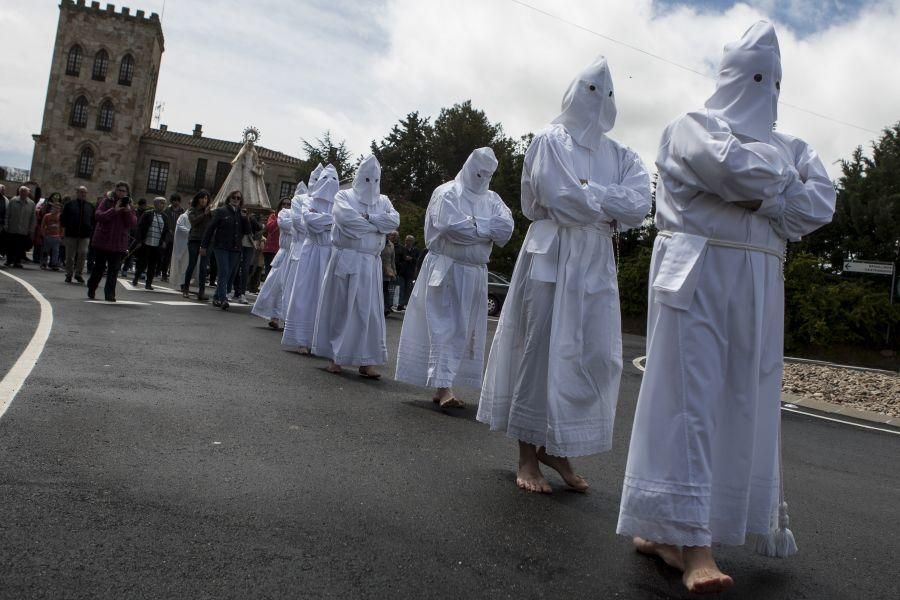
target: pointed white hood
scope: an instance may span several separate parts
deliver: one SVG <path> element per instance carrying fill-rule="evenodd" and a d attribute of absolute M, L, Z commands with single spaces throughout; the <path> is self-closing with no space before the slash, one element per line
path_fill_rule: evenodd
<path fill-rule="evenodd" d="M 490 181 L 498 165 L 497 159 L 492 149 L 488 147 L 484 147 L 475 150 L 470 154 L 462 168 L 455 178 L 455 182 L 460 196 L 464 194 L 468 195 L 481 196 L 488 192 Z"/>
<path fill-rule="evenodd" d="M 381 167 L 374 155 L 370 154 L 361 161 L 352 185 L 354 191 L 361 202 L 370 206 L 379 198 L 380 192 L 380 181 Z"/>
<path fill-rule="evenodd" d="M 307 190 L 312 189 L 324 169 L 323 165 L 320 162 L 311 173 L 309 179 Z"/>
<path fill-rule="evenodd" d="M 562 102 L 562 113 L 551 122 L 563 125 L 576 142 L 585 147 L 593 149 L 598 147 L 603 135 L 613 128 L 617 114 L 612 79 L 605 57 L 599 56 L 592 64 L 580 72 L 567 89 Z"/>
<path fill-rule="evenodd" d="M 298 196 L 303 195 L 308 193 L 308 188 L 306 182 L 300 181 L 296 187 L 294 197 Z"/>
<path fill-rule="evenodd" d="M 338 172 L 332 164 L 328 164 L 320 173 L 316 181 L 310 188 L 308 194 L 311 198 L 316 198 L 325 200 L 330 203 L 334 201 L 334 198 L 340 187 Z"/>
<path fill-rule="evenodd" d="M 774 27 L 766 21 L 759 21 L 749 28 L 739 40 L 726 45 L 719 69 L 716 90 L 705 104 L 711 113 L 727 122 L 733 131 L 763 142 L 769 141 L 774 123 L 777 119 L 777 105 L 780 92 L 781 71 L 780 50 Z"/>

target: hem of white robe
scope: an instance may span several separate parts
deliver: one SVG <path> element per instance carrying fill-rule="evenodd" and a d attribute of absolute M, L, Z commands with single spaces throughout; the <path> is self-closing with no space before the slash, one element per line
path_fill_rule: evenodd
<path fill-rule="evenodd" d="M 662 483 L 649 481 L 626 475 L 623 488 L 617 534 L 627 536 L 637 536 L 657 543 L 684 546 L 710 546 L 714 544 L 740 546 L 746 543 L 747 535 L 764 535 L 770 532 L 771 516 L 769 511 L 751 515 L 748 507 L 746 518 L 722 518 L 710 517 L 708 525 L 702 522 L 703 513 L 708 514 L 711 500 L 707 486 L 695 486 L 684 484 Z M 774 486 L 769 492 L 775 492 Z"/>
<path fill-rule="evenodd" d="M 324 348 L 318 346 L 314 346 L 310 349 L 310 353 L 318 357 L 327 358 L 331 360 L 338 365 L 367 366 L 380 366 L 386 364 L 388 357 L 386 352 L 382 355 L 378 357 L 365 357 L 346 355 L 339 355 L 335 356 L 333 352 Z"/>
<path fill-rule="evenodd" d="M 456 349 L 439 345 L 431 346 L 403 340 L 403 345 L 398 353 L 395 379 L 401 381 L 425 387 L 448 388 L 455 385 L 480 389 L 482 385 L 483 356 L 461 358 L 455 371 L 448 367 L 450 360 L 447 355 Z"/>
<path fill-rule="evenodd" d="M 595 433 L 591 434 L 592 439 L 579 439 L 563 441 L 551 440 L 546 429 L 540 430 L 518 426 L 507 423 L 495 422 L 488 416 L 483 415 L 480 411 L 476 418 L 480 422 L 487 424 L 491 431 L 503 432 L 509 437 L 525 443 L 544 448 L 547 454 L 560 457 L 581 457 L 606 452 L 610 450 L 612 446 L 611 436 L 597 437 Z M 587 437 L 582 435 L 577 437 Z"/>
<path fill-rule="evenodd" d="M 314 323 L 312 328 L 308 328 L 298 327 L 296 321 L 285 321 L 284 327 L 283 340 L 281 344 L 283 349 L 290 349 L 302 347 L 309 348 L 312 344 L 312 340 L 314 333 Z"/>
<path fill-rule="evenodd" d="M 450 375 L 443 374 L 438 377 L 429 377 L 423 370 L 412 368 L 402 368 L 398 366 L 394 379 L 403 382 L 423 387 L 436 388 L 448 388 L 456 386 L 463 387 L 469 387 L 475 389 L 479 389 L 482 384 L 482 379 L 462 376 L 454 374 Z"/>

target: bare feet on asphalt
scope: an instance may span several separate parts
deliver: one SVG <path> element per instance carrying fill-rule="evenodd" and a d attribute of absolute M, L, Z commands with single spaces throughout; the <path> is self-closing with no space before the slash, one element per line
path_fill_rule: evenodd
<path fill-rule="evenodd" d="M 330 372 L 331 373 L 337 374 L 342 372 L 342 368 L 338 365 L 332 361 L 326 367 L 326 371 Z"/>
<path fill-rule="evenodd" d="M 733 586 L 733 579 L 721 571 L 715 561 L 710 547 L 684 547 L 683 552 L 685 569 L 682 580 L 688 591 L 698 594 L 715 594 L 725 591 Z"/>
<path fill-rule="evenodd" d="M 537 457 L 540 462 L 555 470 L 563 479 L 568 486 L 575 491 L 582 492 L 586 492 L 590 487 L 587 481 L 582 477 L 576 474 L 567 457 L 558 457 L 547 454 L 543 447 L 537 451 Z"/>
<path fill-rule="evenodd" d="M 540 470 L 536 446 L 519 441 L 520 454 L 519 459 L 519 465 L 516 478 L 516 484 L 519 488 L 529 492 L 540 493 L 551 493 L 552 489 Z"/>
<path fill-rule="evenodd" d="M 678 546 L 657 543 L 638 537 L 633 537 L 633 543 L 635 548 L 639 553 L 660 558 L 668 565 L 682 572 L 685 568 L 682 548 Z"/>

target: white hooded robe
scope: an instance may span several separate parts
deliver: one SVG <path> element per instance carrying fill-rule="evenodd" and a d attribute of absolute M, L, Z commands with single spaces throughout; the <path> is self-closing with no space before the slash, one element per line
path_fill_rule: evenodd
<path fill-rule="evenodd" d="M 308 189 L 314 186 L 324 168 L 320 162 L 310 175 L 308 186 L 300 182 L 291 203 L 292 243 L 290 251 L 287 255 L 286 268 L 281 306 L 285 307 L 289 306 L 291 297 L 294 293 L 295 287 L 303 284 L 296 277 L 302 247 L 306 237 L 306 231 L 303 219 L 304 208 L 308 200 Z M 292 352 L 298 348 L 287 347 L 282 343 L 282 348 Z"/>
<path fill-rule="evenodd" d="M 331 231 L 333 222 L 332 211 L 335 194 L 340 190 L 339 175 L 335 167 L 330 164 L 323 169 L 315 184 L 310 189 L 303 210 L 304 227 L 306 234 L 298 259 L 294 288 L 287 306 L 282 346 L 287 349 L 311 347 L 315 326 L 321 286 L 332 251 Z"/>
<path fill-rule="evenodd" d="M 487 266 L 494 242 L 502 247 L 510 240 L 514 225 L 511 212 L 498 195 L 487 189 L 498 161 L 490 148 L 479 148 L 471 154 L 455 180 L 442 184 L 434 192 L 428 206 L 425 219 L 425 240 L 428 250 L 404 315 L 395 378 L 408 383 L 437 388 L 448 388 L 456 384 L 477 389 L 481 388 L 487 323 Z"/>
<path fill-rule="evenodd" d="M 283 320 L 283 304 L 285 280 L 288 272 L 289 256 L 292 248 L 293 232 L 293 226 L 290 208 L 283 208 L 278 212 L 277 221 L 279 232 L 279 249 L 276 253 L 271 263 L 269 272 L 251 309 L 252 314 L 268 320 Z"/>
<path fill-rule="evenodd" d="M 607 137 L 616 115 L 611 76 L 602 56 L 574 80 L 563 98 L 563 112 L 550 127 L 538 132 L 526 153 L 522 178 L 522 212 L 533 222 L 524 240 L 488 359 L 477 419 L 523 442 L 545 447 L 548 454 L 568 457 L 592 454 L 610 449 L 622 362 L 620 318 L 612 228 L 627 229 L 641 224 L 650 207 L 650 180 L 637 154 Z"/>
<path fill-rule="evenodd" d="M 779 45 L 771 25 L 761 21 L 749 29 L 740 41 L 726 46 L 716 90 L 704 109 L 681 116 L 664 130 L 658 155 L 657 224 L 662 234 L 655 241 L 650 276 L 646 370 L 639 395 L 631 439 L 617 533 L 675 545 L 743 544 L 748 533 L 767 534 L 777 508 L 779 483 L 778 454 L 784 311 L 782 260 L 786 241 L 796 240 L 830 221 L 835 206 L 835 190 L 816 152 L 801 140 L 773 130 L 781 75 Z M 762 200 L 758 211 L 742 207 L 736 202 Z"/>
<path fill-rule="evenodd" d="M 385 235 L 399 227 L 399 215 L 387 197 L 379 193 L 381 168 L 374 156 L 370 155 L 361 162 L 351 189 L 338 192 L 334 200 L 332 237 L 333 251 L 326 269 L 318 302 L 318 311 L 311 350 L 313 354 L 332 359 L 337 365 L 357 365 L 362 366 L 381 365 L 387 362 L 386 331 L 382 285 L 382 264 L 380 256 L 385 243 Z"/>
<path fill-rule="evenodd" d="M 173 282 L 183 283 L 189 262 L 188 243 L 188 239 L 191 227 L 187 212 L 184 212 L 177 218 L 173 239 L 172 253 L 169 272 Z"/>

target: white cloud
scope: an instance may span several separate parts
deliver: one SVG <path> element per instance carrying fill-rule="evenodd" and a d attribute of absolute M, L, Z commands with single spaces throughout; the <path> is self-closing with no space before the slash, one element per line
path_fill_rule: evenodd
<path fill-rule="evenodd" d="M 504 0 L 387 0 L 378 4 L 316 0 L 302 3 L 168 0 L 163 21 L 166 45 L 157 99 L 167 103 L 163 120 L 173 130 L 190 131 L 195 123 L 203 123 L 205 135 L 236 140 L 245 126 L 253 123 L 263 131 L 263 145 L 297 155 L 301 138 L 313 139 L 329 128 L 337 139 L 346 138 L 354 155 L 366 152 L 371 139 L 380 139 L 397 119 L 414 110 L 433 117 L 441 108 L 469 98 L 515 137 L 542 127 L 557 113 L 560 98 L 572 76 L 599 53 L 609 57 L 619 105 L 619 120 L 612 136 L 636 149 L 650 165 L 662 127 L 679 113 L 699 107 L 713 89 L 713 82 Z M 900 29 L 900 0 L 889 0 L 864 7 L 855 18 L 798 38 L 787 26 L 778 25 L 784 68 L 783 101 L 877 130 L 899 120 L 900 78 L 888 77 L 896 55 L 894 37 Z M 674 6 L 658 12 L 651 1 L 576 0 L 566 3 L 530 0 L 535 6 L 688 67 L 712 74 L 724 43 L 738 37 L 753 21 L 764 17 L 764 2 L 741 4 L 719 13 Z M 29 166 L 33 134 L 39 131 L 58 8 L 54 0 L 27 3 L 0 0 L 0 29 L 8 33 L 0 60 L 6 86 L 0 97 L 0 165 Z M 834 176 L 840 172 L 834 161 L 847 157 L 856 145 L 867 145 L 876 135 L 782 107 L 779 128 L 808 140 L 819 151 Z M 132 9 L 161 10 L 162 0 L 129 3 Z"/>

